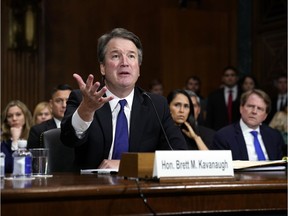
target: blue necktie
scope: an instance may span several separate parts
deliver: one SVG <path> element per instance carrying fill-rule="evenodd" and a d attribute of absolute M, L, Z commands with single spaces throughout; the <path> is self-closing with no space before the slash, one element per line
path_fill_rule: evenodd
<path fill-rule="evenodd" d="M 259 161 L 264 160 L 266 160 L 264 154 L 260 145 L 260 143 L 257 136 L 258 132 L 256 131 L 251 131 L 250 133 L 253 135 L 254 139 L 254 145 L 257 156 Z"/>
<path fill-rule="evenodd" d="M 124 108 L 127 102 L 124 98 L 123 100 L 120 100 L 119 103 L 121 107 L 117 117 L 116 127 L 114 143 L 114 149 L 112 158 L 115 159 L 121 159 L 121 156 L 122 152 L 128 152 L 129 141 L 128 140 L 128 128 L 127 119 L 124 112 Z"/>

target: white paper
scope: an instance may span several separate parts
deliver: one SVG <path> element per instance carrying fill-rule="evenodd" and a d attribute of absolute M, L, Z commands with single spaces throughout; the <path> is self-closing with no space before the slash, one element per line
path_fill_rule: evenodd
<path fill-rule="evenodd" d="M 118 171 L 118 169 L 81 169 L 81 172 L 79 173 L 84 174 L 108 174 L 117 173 Z"/>

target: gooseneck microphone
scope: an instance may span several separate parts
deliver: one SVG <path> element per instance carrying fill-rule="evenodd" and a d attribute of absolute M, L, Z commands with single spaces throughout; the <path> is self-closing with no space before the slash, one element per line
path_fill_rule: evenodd
<path fill-rule="evenodd" d="M 155 113 L 157 117 L 157 119 L 160 125 L 162 131 L 164 135 L 166 141 L 168 145 L 171 150 L 174 150 L 171 145 L 169 140 L 165 131 L 162 123 L 160 119 L 159 115 L 157 111 L 154 103 L 151 98 L 147 93 L 148 92 L 143 92 L 142 94 L 144 95 L 150 100 L 153 107 Z"/>

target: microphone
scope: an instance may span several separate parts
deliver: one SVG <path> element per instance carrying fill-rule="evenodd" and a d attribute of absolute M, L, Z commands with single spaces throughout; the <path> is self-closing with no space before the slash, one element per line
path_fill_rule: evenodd
<path fill-rule="evenodd" d="M 147 93 L 148 92 L 143 92 L 142 94 L 146 96 L 151 102 L 155 113 L 157 117 L 157 119 L 160 125 L 162 131 L 164 135 L 166 141 L 170 149 L 170 150 L 174 150 L 171 145 L 166 133 L 164 129 L 163 125 L 161 121 L 158 113 L 154 104 L 154 103 L 151 98 Z"/>

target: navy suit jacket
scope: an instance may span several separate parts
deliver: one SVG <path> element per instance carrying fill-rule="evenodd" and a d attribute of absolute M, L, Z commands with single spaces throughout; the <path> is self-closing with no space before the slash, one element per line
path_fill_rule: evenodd
<path fill-rule="evenodd" d="M 3 140 L 1 143 L 1 153 L 2 151 L 5 155 L 5 173 L 12 173 L 13 171 L 13 159 L 12 155 L 14 152 L 11 148 L 12 144 L 12 140 L 10 139 L 8 140 Z"/>
<path fill-rule="evenodd" d="M 90 126 L 85 133 L 84 137 L 80 140 L 75 134 L 74 128 L 71 123 L 72 116 L 78 107 L 82 99 L 82 95 L 80 90 L 73 90 L 70 95 L 67 104 L 65 115 L 61 123 L 61 139 L 64 144 L 71 147 L 75 147 L 75 164 L 83 169 L 96 168 L 99 166 L 103 159 L 107 159 L 108 157 L 112 142 L 112 115 L 109 102 L 95 112 L 94 118 Z M 137 87 L 135 87 L 130 123 L 129 152 L 153 152 L 156 150 L 170 150 L 169 146 L 164 138 L 163 134 L 151 101 L 147 96 L 143 95 L 143 90 Z M 158 95 L 148 93 L 154 103 L 167 135 L 173 149 L 181 149 L 183 150 L 187 149 L 187 145 L 183 136 L 179 128 L 175 126 L 170 114 L 170 112 L 166 98 Z"/>
<path fill-rule="evenodd" d="M 240 126 L 240 122 L 232 124 L 223 128 L 216 132 L 213 141 L 213 149 L 220 150 L 231 150 L 233 160 L 248 160 L 248 154 L 246 145 L 242 131 Z M 260 125 L 260 131 L 267 153 L 270 160 L 281 160 L 283 155 L 283 151 L 285 144 L 280 132 L 264 124 Z"/>
<path fill-rule="evenodd" d="M 226 105 L 224 93 L 224 88 L 219 88 L 208 96 L 207 101 L 206 112 L 207 114 L 205 122 L 205 126 L 212 129 L 217 130 L 229 124 L 228 117 L 228 109 Z M 237 122 L 240 118 L 240 113 L 239 109 L 240 105 L 240 92 L 238 89 L 238 94 L 236 99 L 233 101 L 232 106 L 232 122 Z"/>
<path fill-rule="evenodd" d="M 264 122 L 267 124 L 269 124 L 274 116 L 277 112 L 277 111 L 278 95 L 277 95 L 271 98 L 271 110 Z M 287 106 L 288 97 L 287 99 L 286 97 L 286 101 L 285 106 Z M 285 107 L 282 107 L 281 111 L 282 110 L 282 111 L 285 109 L 283 109 Z"/>
<path fill-rule="evenodd" d="M 42 136 L 43 132 L 47 131 L 51 129 L 57 128 L 57 126 L 53 117 L 52 119 L 48 120 L 37 125 L 34 125 L 30 130 L 28 139 L 27 143 L 27 147 L 28 149 L 33 148 L 38 148 L 43 147 L 43 143 Z"/>

